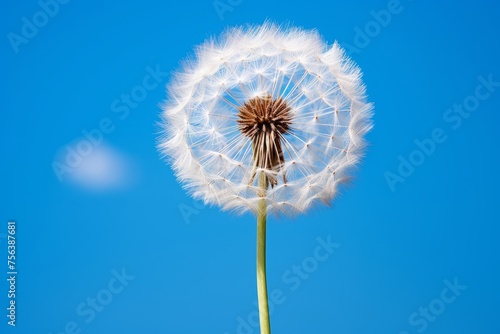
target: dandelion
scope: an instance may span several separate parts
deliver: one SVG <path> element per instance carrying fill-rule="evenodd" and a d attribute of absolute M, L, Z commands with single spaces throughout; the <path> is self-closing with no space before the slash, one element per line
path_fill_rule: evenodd
<path fill-rule="evenodd" d="M 293 216 L 304 212 L 317 203 L 329 204 L 338 192 L 339 185 L 349 180 L 352 170 L 362 157 L 365 144 L 364 137 L 371 127 L 372 105 L 367 102 L 359 68 L 346 57 L 341 47 L 336 42 L 330 47 L 316 31 L 289 27 L 285 28 L 267 23 L 261 26 L 230 29 L 217 40 L 212 39 L 197 47 L 195 58 L 185 62 L 168 87 L 168 98 L 163 107 L 163 132 L 158 145 L 160 150 L 169 160 L 178 179 L 192 196 L 209 204 L 240 213 L 251 212 L 257 216 L 257 278 L 261 332 L 270 334 L 265 267 L 266 214 Z"/>

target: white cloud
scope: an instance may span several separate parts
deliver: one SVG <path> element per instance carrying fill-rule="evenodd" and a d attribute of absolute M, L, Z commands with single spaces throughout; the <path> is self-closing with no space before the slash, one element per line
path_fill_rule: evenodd
<path fill-rule="evenodd" d="M 109 144 L 102 142 L 98 145 L 92 146 L 88 146 L 86 150 L 78 149 L 84 146 L 78 144 L 82 142 L 77 140 L 73 144 L 67 145 L 61 149 L 56 160 L 64 164 L 68 169 L 58 175 L 63 182 L 68 181 L 75 185 L 82 187 L 88 190 L 101 191 L 119 189 L 131 184 L 132 178 L 132 164 L 129 158 L 121 152 Z"/>

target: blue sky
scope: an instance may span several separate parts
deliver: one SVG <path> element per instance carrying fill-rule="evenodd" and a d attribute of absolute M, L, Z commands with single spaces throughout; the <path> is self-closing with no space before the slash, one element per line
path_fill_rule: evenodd
<path fill-rule="evenodd" d="M 374 333 L 378 334 L 435 333 L 499 333 L 499 223 L 498 202 L 500 75 L 500 6 L 492 1 L 439 2 L 409 1 L 282 2 L 235 0 L 173 2 L 133 1 L 117 4 L 90 1 L 35 1 L 5 2 L 0 21 L 3 87 L 0 102 L 0 239 L 2 271 L 7 278 L 7 221 L 16 220 L 16 327 L 7 325 L 8 287 L 6 279 L 0 284 L 1 326 L 4 333 L 259 333 L 254 324 L 256 292 L 255 281 L 255 221 L 251 215 L 239 217 L 192 201 L 179 186 L 170 168 L 160 159 L 155 146 L 159 108 L 171 73 L 195 46 L 229 26 L 270 21 L 317 29 L 328 42 L 339 41 L 363 70 L 369 98 L 375 105 L 374 128 L 369 135 L 370 147 L 354 182 L 329 208 L 318 208 L 296 219 L 270 219 L 268 227 L 268 283 L 274 305 L 272 320 L 273 333 Z M 91 152 L 81 159 L 71 153 L 76 151 Z M 62 164 L 74 163 L 77 168 L 63 169 Z"/>

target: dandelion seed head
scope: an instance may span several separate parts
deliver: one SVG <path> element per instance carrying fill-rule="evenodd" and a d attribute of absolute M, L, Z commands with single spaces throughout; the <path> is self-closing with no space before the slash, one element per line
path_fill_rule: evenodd
<path fill-rule="evenodd" d="M 158 145 L 161 152 L 170 162 L 180 182 L 196 198 L 228 210 L 256 212 L 262 193 L 259 189 L 256 174 L 265 173 L 271 186 L 265 194 L 269 213 L 291 215 L 304 212 L 316 203 L 329 203 L 337 195 L 339 186 L 351 177 L 352 170 L 363 156 L 365 144 L 364 136 L 371 128 L 372 105 L 367 102 L 359 68 L 345 56 L 344 52 L 336 42 L 330 47 L 315 31 L 290 27 L 284 28 L 269 23 L 259 26 L 229 29 L 218 40 L 212 39 L 197 47 L 194 60 L 185 62 L 168 86 L 168 97 L 162 112 L 163 129 Z"/>

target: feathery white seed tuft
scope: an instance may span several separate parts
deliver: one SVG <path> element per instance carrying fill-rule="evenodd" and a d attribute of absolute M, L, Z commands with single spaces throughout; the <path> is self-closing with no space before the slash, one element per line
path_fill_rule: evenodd
<path fill-rule="evenodd" d="M 163 155 L 168 158 L 180 182 L 196 198 L 228 210 L 256 212 L 261 193 L 257 184 L 256 173 L 265 172 L 272 187 L 266 192 L 269 213 L 291 215 L 304 212 L 316 202 L 329 203 L 337 193 L 338 186 L 350 178 L 350 172 L 362 157 L 365 145 L 364 136 L 371 128 L 372 105 L 366 101 L 360 70 L 345 54 L 336 42 L 330 48 L 316 32 L 293 28 L 282 28 L 268 23 L 261 26 L 228 29 L 218 41 L 212 39 L 197 47 L 195 60 L 185 63 L 168 86 L 168 98 L 162 109 L 163 130 L 158 146 Z M 265 149 L 258 152 L 259 145 Z"/>

